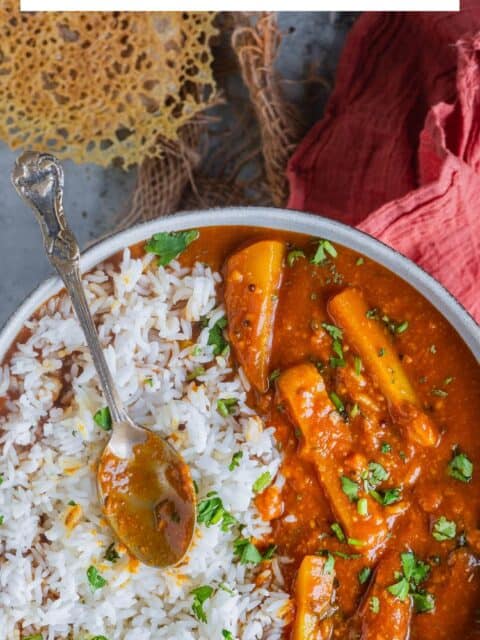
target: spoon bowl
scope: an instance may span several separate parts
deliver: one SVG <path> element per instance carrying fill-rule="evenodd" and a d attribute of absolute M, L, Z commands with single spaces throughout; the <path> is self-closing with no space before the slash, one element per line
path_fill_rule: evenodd
<path fill-rule="evenodd" d="M 162 437 L 134 423 L 128 415 L 113 382 L 84 292 L 79 270 L 79 247 L 73 234 L 67 225 L 63 209 L 63 170 L 56 158 L 49 154 L 26 152 L 17 159 L 12 174 L 12 182 L 21 198 L 33 209 L 42 231 L 47 256 L 64 282 L 86 339 L 110 413 L 112 432 L 111 437 L 100 458 L 97 473 L 97 487 L 103 511 L 114 531 L 132 555 L 145 564 L 157 567 L 165 567 L 177 564 L 187 553 L 194 533 L 196 514 L 195 493 L 189 468 L 179 453 Z"/>

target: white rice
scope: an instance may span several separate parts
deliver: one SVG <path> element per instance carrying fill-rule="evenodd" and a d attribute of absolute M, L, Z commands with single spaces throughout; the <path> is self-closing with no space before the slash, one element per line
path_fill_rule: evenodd
<path fill-rule="evenodd" d="M 182 639 L 222 640 L 223 629 L 244 640 L 280 638 L 290 598 L 282 590 L 281 558 L 273 561 L 270 581 L 258 588 L 254 584 L 255 568 L 240 564 L 233 554 L 233 541 L 239 534 L 238 527 L 224 533 L 219 526 L 199 525 L 187 563 L 166 572 L 141 565 L 134 571 L 125 552 L 115 564 L 104 559 L 105 552 L 114 539 L 101 514 L 96 495 L 94 465 L 109 436 L 94 423 L 93 416 L 104 403 L 83 337 L 66 296 L 50 299 L 45 315 L 28 323 L 32 334 L 24 344 L 18 344 L 10 364 L 0 369 L 0 394 L 8 397 L 8 416 L 0 421 L 0 473 L 4 474 L 0 490 L 0 605 L 0 640 L 16 640 L 31 633 L 42 633 L 44 640 L 64 638 L 89 639 L 102 634 L 109 640 Z M 275 477 L 280 461 L 271 428 L 265 428 L 246 403 L 246 390 L 241 374 L 233 374 L 227 358 L 213 356 L 212 347 L 207 345 L 209 329 L 224 313 L 215 291 L 222 278 L 201 263 L 187 270 L 174 261 L 168 268 L 157 267 L 151 254 L 135 260 L 126 249 L 119 269 L 108 264 L 85 277 L 87 296 L 99 322 L 99 331 L 108 362 L 121 395 L 135 421 L 170 437 L 190 465 L 201 499 L 210 491 L 217 491 L 226 509 L 244 525 L 242 536 L 260 538 L 270 531 L 254 506 L 252 484 L 266 469 Z M 208 623 L 198 621 L 192 611 L 192 589 L 202 585 L 212 585 L 215 594 L 203 604 Z M 238 414 L 223 419 L 216 410 L 218 398 L 238 398 Z M 71 400 L 62 407 L 54 406 L 59 394 L 63 395 L 61 375 L 63 362 L 73 391 Z M 93 564 L 108 583 L 93 593 L 85 571 Z M 64 524 L 71 500 L 82 507 L 81 519 L 72 530 Z M 207 314 L 210 318 L 209 326 L 202 330 L 196 347 L 188 343 L 192 337 L 192 324 Z M 197 381 L 187 382 L 187 375 L 200 365 L 210 367 Z M 228 469 L 234 452 L 243 451 L 239 466 L 232 472 Z"/>

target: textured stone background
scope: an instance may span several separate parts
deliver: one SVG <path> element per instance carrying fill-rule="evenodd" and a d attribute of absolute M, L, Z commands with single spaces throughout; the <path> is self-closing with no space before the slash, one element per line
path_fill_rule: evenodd
<path fill-rule="evenodd" d="M 309 122 L 314 122 L 321 114 L 332 85 L 337 61 L 347 33 L 355 18 L 352 14 L 326 13 L 289 12 L 279 14 L 279 22 L 284 35 L 277 63 L 279 72 L 286 81 L 283 86 L 291 99 L 301 106 Z M 9 175 L 16 155 L 0 142 L 0 191 L 2 202 L 0 208 L 0 266 L 2 274 L 0 281 L 0 327 L 29 292 L 53 272 L 44 254 L 39 230 L 32 214 L 19 199 L 10 183 Z M 135 171 L 126 172 L 115 168 L 105 170 L 94 165 L 76 165 L 65 161 L 65 211 L 82 248 L 116 227 L 122 211 L 126 210 L 135 181 Z M 312 83 L 304 84 L 300 81 L 313 77 L 318 79 Z"/>

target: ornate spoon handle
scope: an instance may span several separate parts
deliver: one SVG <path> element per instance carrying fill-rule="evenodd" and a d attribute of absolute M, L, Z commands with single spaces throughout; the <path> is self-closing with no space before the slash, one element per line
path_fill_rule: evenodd
<path fill-rule="evenodd" d="M 25 152 L 17 159 L 12 174 L 12 182 L 21 198 L 32 208 L 41 228 L 47 256 L 63 281 L 70 297 L 87 342 L 114 423 L 130 422 L 113 382 L 86 299 L 79 271 L 79 259 L 80 253 L 78 244 L 66 221 L 63 208 L 63 191 L 64 179 L 62 167 L 53 155 L 43 153 Z"/>

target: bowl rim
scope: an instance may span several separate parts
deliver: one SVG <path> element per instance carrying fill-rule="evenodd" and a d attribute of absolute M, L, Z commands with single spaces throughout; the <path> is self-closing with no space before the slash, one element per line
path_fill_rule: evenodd
<path fill-rule="evenodd" d="M 480 327 L 464 307 L 435 279 L 420 267 L 397 251 L 361 230 L 322 216 L 289 209 L 238 206 L 234 207 L 223 207 L 170 214 L 147 222 L 140 222 L 124 230 L 114 232 L 100 239 L 81 254 L 80 265 L 82 273 L 90 270 L 122 249 L 147 239 L 157 232 L 217 226 L 247 226 L 289 231 L 324 238 L 352 249 L 376 261 L 406 281 L 425 297 L 449 322 L 459 334 L 475 357 L 480 361 Z M 39 307 L 63 287 L 59 276 L 53 276 L 44 281 L 29 294 L 0 330 L 0 365 L 26 322 Z"/>

